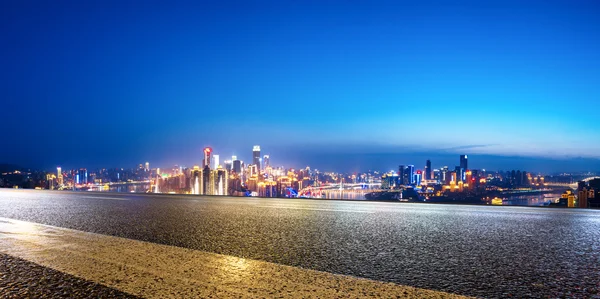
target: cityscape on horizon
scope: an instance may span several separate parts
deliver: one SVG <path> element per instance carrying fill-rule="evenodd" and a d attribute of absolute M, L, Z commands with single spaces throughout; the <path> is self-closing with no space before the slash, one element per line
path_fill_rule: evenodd
<path fill-rule="evenodd" d="M 547 174 L 532 172 L 522 169 L 489 170 L 469 167 L 469 156 L 465 154 L 459 155 L 456 166 L 437 166 L 428 158 L 422 167 L 411 163 L 402 164 L 391 170 L 372 170 L 360 172 L 324 171 L 309 166 L 297 168 L 273 165 L 270 154 L 262 154 L 260 145 L 253 145 L 250 160 L 245 162 L 237 156 L 223 157 L 211 147 L 203 148 L 201 162 L 193 165 L 176 165 L 169 167 L 151 167 L 150 162 L 141 163 L 135 168 L 112 168 L 90 169 L 84 168 L 64 169 L 58 165 L 55 173 L 43 172 L 26 176 L 29 183 L 20 185 L 13 177 L 22 173 L 17 170 L 4 171 L 0 177 L 0 187 L 25 187 L 43 189 L 104 191 L 111 190 L 121 192 L 125 190 L 132 192 L 204 195 L 278 197 L 304 197 L 309 198 L 426 201 L 464 201 L 476 203 L 493 203 L 493 199 L 500 200 L 504 197 L 522 193 L 543 194 L 556 191 L 549 186 L 566 188 L 567 192 L 561 196 L 565 201 L 555 198 L 556 203 L 571 206 L 588 205 L 586 186 L 596 190 L 600 177 L 594 172 Z M 577 189 L 582 194 L 578 197 L 570 190 Z M 595 204 L 594 196 L 590 196 L 590 204 Z M 542 204 L 551 204 L 553 200 L 545 200 Z M 582 204 L 577 198 L 586 198 Z"/>

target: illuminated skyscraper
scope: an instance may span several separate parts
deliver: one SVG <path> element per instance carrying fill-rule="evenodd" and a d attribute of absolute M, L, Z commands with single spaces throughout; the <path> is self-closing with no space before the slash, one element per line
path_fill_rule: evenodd
<path fill-rule="evenodd" d="M 148 172 L 150 171 L 150 166 L 149 162 L 146 162 L 145 165 L 145 171 Z"/>
<path fill-rule="evenodd" d="M 420 170 L 418 171 L 414 174 L 414 184 L 418 186 L 421 185 L 422 177 L 422 173 Z"/>
<path fill-rule="evenodd" d="M 258 165 L 253 165 L 255 164 L 248 166 L 248 172 L 250 177 L 257 176 L 259 175 L 258 170 Z"/>
<path fill-rule="evenodd" d="M 432 174 L 431 161 L 429 160 L 426 161 L 425 172 L 425 180 L 431 180 L 432 178 Z"/>
<path fill-rule="evenodd" d="M 77 172 L 76 181 L 77 184 L 87 184 L 88 182 L 88 176 L 87 169 L 82 168 Z"/>
<path fill-rule="evenodd" d="M 61 167 L 57 167 L 57 184 L 60 185 L 58 186 L 63 185 L 63 184 L 62 168 Z"/>
<path fill-rule="evenodd" d="M 214 194 L 212 195 L 228 195 L 228 173 L 224 168 L 220 167 L 216 169 L 218 170 L 214 170 Z"/>
<path fill-rule="evenodd" d="M 407 174 L 406 170 L 407 172 L 406 166 L 402 165 L 399 166 L 398 175 L 398 180 L 400 185 L 408 185 L 409 180 L 408 179 Z"/>
<path fill-rule="evenodd" d="M 253 158 L 252 163 L 257 166 L 257 169 L 259 173 L 260 171 L 260 147 L 259 145 L 255 145 L 253 148 Z"/>
<path fill-rule="evenodd" d="M 219 155 L 215 155 L 217 154 L 213 155 L 212 160 L 212 164 L 211 168 L 213 169 L 217 169 L 219 165 L 220 161 L 219 160 Z"/>
<path fill-rule="evenodd" d="M 202 170 L 201 175 L 202 181 L 201 179 L 200 190 L 200 194 L 205 195 L 212 195 L 213 193 L 214 188 L 214 184 L 211 184 L 211 173 L 210 168 L 207 164 Z"/>
<path fill-rule="evenodd" d="M 441 175 L 440 180 L 443 184 L 449 184 L 451 180 L 449 173 L 449 169 L 448 166 L 444 166 L 441 171 Z"/>
<path fill-rule="evenodd" d="M 415 184 L 415 169 L 414 165 L 408 165 L 407 168 L 407 173 L 409 180 L 409 184 Z"/>
<path fill-rule="evenodd" d="M 202 172 L 199 166 L 195 165 L 197 166 L 194 166 L 191 172 L 191 180 L 190 184 L 191 188 L 191 194 L 197 195 L 201 195 L 200 191 L 202 180 Z"/>
<path fill-rule="evenodd" d="M 241 161 L 237 159 L 238 158 L 234 156 L 235 159 L 234 159 L 232 163 L 233 163 L 233 170 L 236 174 L 240 175 L 242 172 L 242 165 Z"/>
<path fill-rule="evenodd" d="M 203 151 L 204 155 L 203 164 L 203 168 L 207 166 L 210 167 L 211 165 L 211 160 L 212 148 L 208 147 L 205 147 Z"/>
<path fill-rule="evenodd" d="M 460 158 L 460 169 L 461 167 L 464 171 L 468 170 L 468 159 L 467 155 L 461 155 Z"/>
<path fill-rule="evenodd" d="M 460 167 L 461 166 L 457 166 L 455 167 L 455 171 L 457 178 L 457 182 L 460 181 L 464 181 L 464 175 L 465 171 L 464 168 Z"/>
<path fill-rule="evenodd" d="M 224 168 L 229 172 L 233 171 L 232 170 L 232 160 L 225 160 L 224 163 Z"/>
<path fill-rule="evenodd" d="M 268 155 L 264 155 L 263 158 L 263 167 L 264 165 L 263 169 L 265 169 L 270 166 L 270 156 Z"/>

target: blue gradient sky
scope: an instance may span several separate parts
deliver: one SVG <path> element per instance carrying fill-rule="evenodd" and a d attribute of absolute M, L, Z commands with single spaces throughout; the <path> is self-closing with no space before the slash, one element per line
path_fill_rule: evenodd
<path fill-rule="evenodd" d="M 67 165 L 72 167 L 127 166 L 149 161 L 155 165 L 176 163 L 188 165 L 201 162 L 201 148 L 210 144 L 221 156 L 237 155 L 249 161 L 253 144 L 260 144 L 277 164 L 349 167 L 358 159 L 343 155 L 369 154 L 360 168 L 396 168 L 398 164 L 424 164 L 422 156 L 440 156 L 437 166 L 456 163 L 458 152 L 480 156 L 478 168 L 496 165 L 519 168 L 529 165 L 522 159 L 508 159 L 502 157 L 527 157 L 550 169 L 567 166 L 564 161 L 577 158 L 583 170 L 600 170 L 600 17 L 600 1 L 237 1 L 175 2 L 129 1 L 3 1 L 0 5 L 0 38 L 2 42 L 0 89 L 4 144 L 0 149 L 0 161 L 36 167 Z"/>

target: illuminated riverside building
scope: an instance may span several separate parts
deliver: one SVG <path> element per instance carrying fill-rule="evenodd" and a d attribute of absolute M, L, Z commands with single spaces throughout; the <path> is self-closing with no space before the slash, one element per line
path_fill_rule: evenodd
<path fill-rule="evenodd" d="M 267 181 L 263 182 L 259 182 L 257 186 L 257 195 L 261 197 L 276 197 L 278 196 L 277 191 L 277 182 L 273 181 Z"/>
<path fill-rule="evenodd" d="M 440 181 L 444 184 L 449 184 L 451 180 L 451 179 L 448 166 L 445 166 L 441 169 L 440 174 Z"/>
<path fill-rule="evenodd" d="M 190 194 L 199 195 L 200 195 L 200 188 L 202 180 L 202 172 L 200 168 L 196 164 L 193 168 L 190 175 L 191 179 L 190 185 L 192 189 Z"/>
<path fill-rule="evenodd" d="M 418 171 L 414 174 L 414 179 L 413 181 L 416 186 L 422 185 L 421 184 L 422 178 L 422 173 L 420 170 Z"/>
<path fill-rule="evenodd" d="M 190 174 L 190 184 L 191 189 L 189 193 L 197 195 L 229 195 L 229 178 L 227 170 L 221 167 L 214 170 L 212 170 L 207 166 L 201 168 L 195 165 Z"/>
<path fill-rule="evenodd" d="M 394 189 L 399 187 L 399 182 L 400 178 L 398 174 L 394 173 L 386 173 L 382 175 L 381 180 L 381 189 Z"/>
<path fill-rule="evenodd" d="M 233 168 L 232 167 L 232 160 L 225 160 L 224 163 L 224 168 L 229 172 L 231 172 Z"/>
<path fill-rule="evenodd" d="M 473 178 L 472 171 L 469 170 L 465 172 L 465 181 L 468 185 L 469 186 L 474 186 L 474 183 L 475 179 Z"/>
<path fill-rule="evenodd" d="M 253 158 L 252 163 L 257 166 L 257 169 L 260 173 L 260 159 L 261 161 L 260 152 L 260 147 L 259 145 L 255 145 L 253 148 Z"/>
<path fill-rule="evenodd" d="M 466 155 L 461 155 L 460 158 L 460 168 L 462 168 L 464 172 L 465 171 L 468 169 L 468 156 Z"/>
<path fill-rule="evenodd" d="M 188 193 L 186 189 L 186 180 L 188 179 L 184 174 L 177 171 L 171 174 L 164 173 L 157 177 L 156 183 L 156 187 L 157 193 Z M 193 195 L 195 190 L 191 190 Z"/>
<path fill-rule="evenodd" d="M 458 182 L 457 173 L 455 172 L 451 172 L 450 174 L 449 172 L 450 183 L 452 183 L 456 184 Z"/>
<path fill-rule="evenodd" d="M 464 169 L 461 167 L 456 165 L 454 173 L 456 174 L 456 178 L 454 179 L 458 182 L 459 181 L 463 181 L 464 179 Z"/>
<path fill-rule="evenodd" d="M 211 181 L 211 173 L 210 168 L 207 164 L 202 170 L 201 175 L 200 194 L 205 195 L 211 195 L 213 192 L 213 186 L 215 186 L 210 183 Z"/>
<path fill-rule="evenodd" d="M 212 157 L 211 169 L 217 169 L 219 165 L 220 161 L 219 162 L 220 156 L 215 154 Z"/>
<path fill-rule="evenodd" d="M 248 176 L 251 177 L 258 177 L 259 175 L 259 170 L 258 165 L 254 164 L 248 166 Z"/>
<path fill-rule="evenodd" d="M 88 182 L 88 174 L 86 169 L 82 168 L 81 170 L 80 168 L 76 175 L 76 179 L 75 180 L 76 184 L 87 184 Z"/>
<path fill-rule="evenodd" d="M 218 166 L 217 169 L 212 171 L 211 173 L 212 184 L 214 184 L 213 194 L 211 195 L 228 195 L 229 189 L 229 179 L 227 170 L 223 168 L 220 166 Z"/>
<path fill-rule="evenodd" d="M 61 167 L 57 167 L 57 184 L 60 186 L 64 184 L 63 180 L 62 169 Z"/>
<path fill-rule="evenodd" d="M 201 166 L 206 167 L 206 166 L 210 167 L 211 163 L 212 148 L 208 147 L 205 147 L 203 151 L 204 156 L 203 161 L 203 165 Z"/>
<path fill-rule="evenodd" d="M 50 173 L 49 173 L 47 174 L 46 175 L 46 189 L 53 190 L 56 188 L 57 188 L 57 178 L 54 174 Z"/>
<path fill-rule="evenodd" d="M 236 156 L 233 156 L 233 171 L 238 174 L 241 175 L 242 173 L 242 161 L 238 160 Z"/>
<path fill-rule="evenodd" d="M 433 179 L 432 175 L 431 160 L 427 160 L 426 162 L 425 171 L 425 180 L 429 180 Z"/>
<path fill-rule="evenodd" d="M 415 179 L 414 174 L 414 165 L 410 165 L 406 166 L 404 165 L 400 165 L 399 168 L 398 175 L 400 179 L 400 184 L 403 185 L 411 185 L 415 183 L 414 180 Z"/>

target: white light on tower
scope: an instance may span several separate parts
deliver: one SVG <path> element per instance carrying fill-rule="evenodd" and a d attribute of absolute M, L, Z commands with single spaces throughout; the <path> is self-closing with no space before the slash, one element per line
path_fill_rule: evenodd
<path fill-rule="evenodd" d="M 219 165 L 220 162 L 219 159 L 220 158 L 219 155 L 213 155 L 212 159 L 212 163 L 211 168 L 213 169 L 217 169 Z"/>

